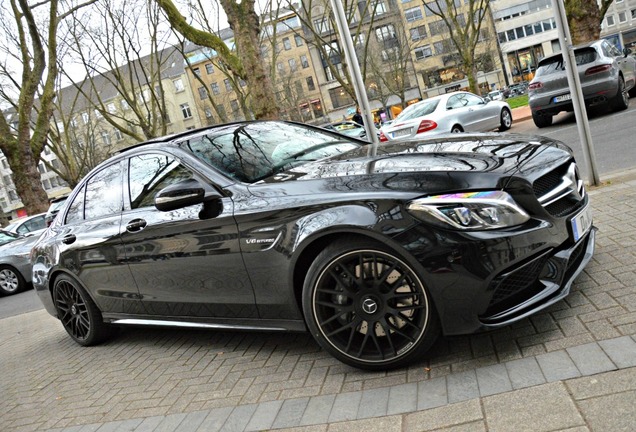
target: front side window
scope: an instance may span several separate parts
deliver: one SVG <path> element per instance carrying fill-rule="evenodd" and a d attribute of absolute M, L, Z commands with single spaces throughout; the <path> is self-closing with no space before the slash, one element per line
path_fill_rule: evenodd
<path fill-rule="evenodd" d="M 121 212 L 122 208 L 122 189 L 121 185 L 122 179 L 122 162 L 117 162 L 106 167 L 94 175 L 87 183 L 85 191 L 84 216 L 85 219 L 91 219 L 114 214 Z"/>
<path fill-rule="evenodd" d="M 192 172 L 177 160 L 171 156 L 160 154 L 148 154 L 131 157 L 129 161 L 129 188 L 131 209 L 154 206 L 155 195 L 161 190 L 168 186 L 193 177 Z"/>

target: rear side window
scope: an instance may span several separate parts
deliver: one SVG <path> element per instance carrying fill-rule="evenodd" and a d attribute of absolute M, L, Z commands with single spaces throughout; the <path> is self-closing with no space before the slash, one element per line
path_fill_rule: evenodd
<path fill-rule="evenodd" d="M 86 188 L 86 194 L 84 214 L 85 219 L 90 219 L 120 213 L 123 205 L 122 196 L 122 163 L 120 162 L 108 166 L 94 175 L 88 182 Z"/>

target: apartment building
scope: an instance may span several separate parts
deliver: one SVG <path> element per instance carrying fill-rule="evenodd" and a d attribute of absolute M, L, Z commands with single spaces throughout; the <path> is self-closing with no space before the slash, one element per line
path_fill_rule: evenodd
<path fill-rule="evenodd" d="M 620 48 L 630 48 L 636 54 L 636 0 L 615 0 L 610 6 L 604 18 L 602 25 L 601 37 L 608 39 L 615 45 Z"/>
<path fill-rule="evenodd" d="M 462 89 L 467 90 L 469 86 L 467 77 L 461 67 L 461 60 L 457 54 L 457 50 L 450 39 L 449 29 L 438 15 L 434 13 L 438 7 L 435 1 L 422 2 L 414 0 L 403 0 L 398 3 L 412 47 L 411 54 L 416 72 L 418 85 L 424 98 Z M 487 14 L 482 23 L 477 45 L 474 55 L 478 65 L 477 80 L 480 91 L 483 94 L 506 85 L 492 20 Z M 454 5 L 458 9 L 457 22 L 465 22 L 471 17 L 470 3 L 456 0 Z"/>

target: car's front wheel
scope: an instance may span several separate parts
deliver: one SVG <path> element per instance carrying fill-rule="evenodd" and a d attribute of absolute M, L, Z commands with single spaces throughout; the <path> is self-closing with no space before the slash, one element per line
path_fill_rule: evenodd
<path fill-rule="evenodd" d="M 621 111 L 627 109 L 629 105 L 629 94 L 625 86 L 624 78 L 621 76 L 619 76 L 618 85 L 618 89 L 617 94 L 613 101 L 613 109 L 617 111 Z"/>
<path fill-rule="evenodd" d="M 324 249 L 310 267 L 303 289 L 303 309 L 309 329 L 316 340 L 322 347 L 344 363 L 360 368 L 373 370 L 394 368 L 405 364 L 427 351 L 439 335 L 438 318 L 430 297 L 420 277 L 410 265 L 396 253 L 376 242 L 364 240 L 333 243 Z"/>
<path fill-rule="evenodd" d="M 75 342 L 84 346 L 88 346 L 96 344 L 104 340 L 110 333 L 110 328 L 103 321 L 101 313 L 95 304 L 83 288 L 73 279 L 66 275 L 60 275 L 55 281 L 53 289 L 53 299 L 58 316 L 67 332 Z"/>
<path fill-rule="evenodd" d="M 552 115 L 545 115 L 533 113 L 532 114 L 533 121 L 538 128 L 548 127 L 548 126 L 552 125 L 553 119 Z"/>
<path fill-rule="evenodd" d="M 500 125 L 498 130 L 501 132 L 505 131 L 510 129 L 512 125 L 512 117 L 511 112 L 508 108 L 503 108 L 500 115 Z"/>
<path fill-rule="evenodd" d="M 0 266 L 0 295 L 5 296 L 15 294 L 25 289 L 26 285 L 26 282 L 22 276 L 15 268 L 5 265 Z"/>

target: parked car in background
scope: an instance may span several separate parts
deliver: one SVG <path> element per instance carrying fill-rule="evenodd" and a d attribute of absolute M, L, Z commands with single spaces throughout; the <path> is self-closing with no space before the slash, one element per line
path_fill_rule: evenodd
<path fill-rule="evenodd" d="M 504 100 L 504 92 L 500 90 L 497 90 L 489 92 L 487 96 L 489 100 L 494 101 L 499 101 Z"/>
<path fill-rule="evenodd" d="M 40 214 L 29 216 L 24 217 L 11 221 L 12 222 L 3 229 L 6 231 L 13 232 L 13 233 L 25 236 L 34 235 L 32 234 L 38 233 L 42 230 L 47 227 L 45 220 L 45 213 L 40 213 Z"/>
<path fill-rule="evenodd" d="M 54 219 L 61 208 L 67 200 L 67 196 L 63 196 L 54 199 L 50 201 L 50 205 L 45 215 L 45 223 L 48 228 Z"/>
<path fill-rule="evenodd" d="M 519 96 L 527 93 L 528 85 L 528 84 L 524 82 L 525 83 L 519 83 L 513 84 L 509 86 L 509 97 Z"/>
<path fill-rule="evenodd" d="M 390 125 L 383 126 L 380 130 L 380 141 L 389 141 L 413 138 L 421 138 L 439 134 L 465 132 L 482 132 L 494 130 L 505 131 L 511 128 L 512 122 L 512 116 L 510 106 L 505 101 L 489 101 L 470 92 L 459 91 L 429 98 L 411 105 L 401 112 Z"/>
<path fill-rule="evenodd" d="M 606 40 L 599 40 L 575 47 L 574 52 L 585 105 L 592 106 L 606 103 L 611 110 L 623 110 L 628 107 L 630 94 L 634 95 L 636 91 L 636 60 L 629 55 L 629 50 L 622 52 Z M 573 111 L 573 104 L 562 54 L 560 53 L 545 58 L 540 61 L 535 76 L 528 87 L 529 103 L 535 125 L 540 128 L 551 125 L 553 116 L 563 111 Z"/>
<path fill-rule="evenodd" d="M 327 129 L 334 130 L 345 135 L 365 139 L 366 137 L 366 131 L 364 127 L 358 123 L 351 121 L 344 121 L 333 123 L 327 126 Z"/>
<path fill-rule="evenodd" d="M 93 345 L 110 336 L 110 325 L 137 324 L 251 330 L 309 331 L 323 348 L 346 364 L 368 369 L 388 369 L 417 360 L 432 346 L 440 331 L 450 336 L 510 325 L 566 297 L 573 281 L 592 257 L 595 237 L 588 198 L 570 148 L 546 137 L 496 134 L 458 134 L 378 145 L 375 155 L 367 142 L 312 126 L 281 121 L 255 121 L 220 125 L 148 142 L 123 151 L 94 168 L 69 195 L 68 202 L 33 248 L 33 285 L 48 312 L 59 319 L 71 338 L 81 345 Z"/>
<path fill-rule="evenodd" d="M 15 294 L 24 290 L 31 284 L 32 268 L 30 261 L 30 252 L 32 247 L 39 237 L 42 230 L 36 231 L 34 235 L 24 236 L 13 233 L 8 231 L 0 230 L 0 295 L 5 296 Z"/>

